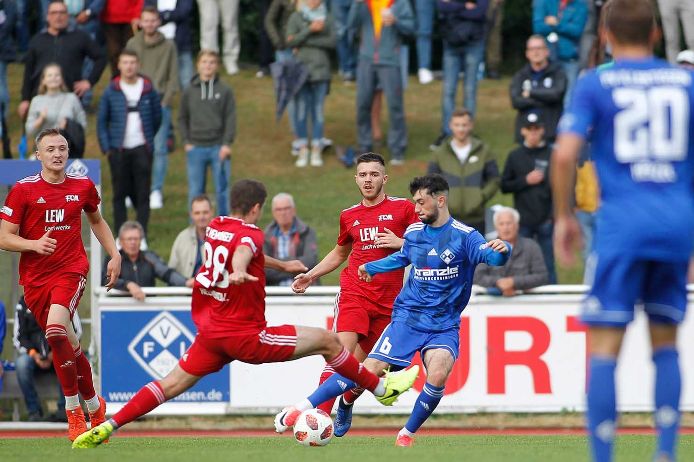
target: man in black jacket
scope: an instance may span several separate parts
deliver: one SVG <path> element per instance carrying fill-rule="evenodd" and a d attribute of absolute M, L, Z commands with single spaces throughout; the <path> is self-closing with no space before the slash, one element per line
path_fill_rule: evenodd
<path fill-rule="evenodd" d="M 31 98 L 36 95 L 42 71 L 45 66 L 50 63 L 56 63 L 60 65 L 65 85 L 79 97 L 83 96 L 91 87 L 97 83 L 106 64 L 106 58 L 105 54 L 86 32 L 78 29 L 68 30 L 69 17 L 67 7 L 63 2 L 54 0 L 48 5 L 47 16 L 47 28 L 33 37 L 30 42 L 25 57 L 25 65 L 23 83 L 21 93 L 22 100 L 18 109 L 19 114 L 22 119 L 26 116 Z M 82 70 L 84 61 L 87 56 L 95 62 L 88 79 L 82 79 Z"/>
<path fill-rule="evenodd" d="M 540 114 L 545 121 L 545 139 L 552 143 L 556 136 L 556 127 L 563 110 L 563 100 L 567 85 L 566 75 L 559 65 L 549 61 L 550 52 L 543 37 L 539 35 L 533 35 L 526 41 L 526 56 L 528 63 L 513 76 L 510 86 L 510 95 L 513 108 L 518 111 L 516 119 L 515 138 L 519 143 L 522 139 L 520 131 L 524 118 L 531 112 Z"/>
<path fill-rule="evenodd" d="M 16 374 L 27 408 L 29 421 L 45 421 L 40 398 L 37 393 L 35 385 L 36 374 L 55 374 L 52 362 L 52 353 L 44 334 L 22 296 L 17 303 L 15 313 L 13 342 L 17 352 L 16 365 Z M 65 399 L 56 377 L 57 397 L 57 410 L 55 414 L 50 420 L 67 421 L 65 414 Z M 82 332 L 81 323 L 78 315 L 76 312 L 72 322 L 76 333 L 79 338 Z"/>
<path fill-rule="evenodd" d="M 146 297 L 141 287 L 155 287 L 157 278 L 171 286 L 181 286 L 192 287 L 194 278 L 187 278 L 168 266 L 156 253 L 146 250 L 141 250 L 141 244 L 144 234 L 143 226 L 135 221 L 126 221 L 119 228 L 118 241 L 121 246 L 120 252 L 122 257 L 121 272 L 114 286 L 115 289 L 127 291 L 138 301 L 143 301 Z M 105 276 L 108 260 L 106 260 L 102 269 Z"/>
<path fill-rule="evenodd" d="M 541 248 L 549 275 L 549 283 L 556 283 L 552 238 L 553 230 L 551 190 L 548 179 L 551 149 L 547 144 L 544 137 L 545 130 L 543 120 L 537 113 L 530 112 L 524 118 L 520 131 L 523 138 L 522 144 L 509 154 L 503 173 L 501 181 L 501 190 L 505 193 L 513 193 L 514 201 L 514 206 L 520 214 L 520 236 L 536 239 Z"/>

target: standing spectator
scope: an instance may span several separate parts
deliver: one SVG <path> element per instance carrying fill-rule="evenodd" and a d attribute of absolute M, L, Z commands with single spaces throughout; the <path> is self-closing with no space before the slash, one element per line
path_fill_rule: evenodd
<path fill-rule="evenodd" d="M 415 0 L 414 4 L 415 10 L 417 27 L 416 32 L 416 44 L 418 71 L 418 79 L 421 84 L 427 84 L 432 82 L 434 78 L 432 71 L 432 36 L 436 4 L 436 0 Z"/>
<path fill-rule="evenodd" d="M 357 120 L 358 142 L 361 152 L 373 151 L 372 122 L 372 104 L 379 84 L 386 96 L 389 116 L 388 148 L 391 155 L 391 165 L 401 165 L 404 161 L 404 155 L 407 145 L 407 131 L 405 118 L 402 79 L 400 66 L 402 39 L 403 35 L 412 35 L 415 30 L 415 19 L 408 0 L 394 0 L 389 7 L 380 9 L 375 2 L 355 1 L 352 5 L 348 19 L 348 33 L 360 34 L 359 55 L 357 69 Z"/>
<path fill-rule="evenodd" d="M 317 240 L 315 231 L 296 216 L 296 209 L 293 197 L 287 193 L 280 193 L 272 198 L 272 212 L 273 220 L 264 230 L 265 238 L 263 252 L 267 255 L 283 261 L 298 259 L 310 270 L 318 263 Z M 292 286 L 295 274 L 265 267 L 266 285 Z"/>
<path fill-rule="evenodd" d="M 258 13 L 259 29 L 257 58 L 259 67 L 256 73 L 256 78 L 262 78 L 270 75 L 270 65 L 273 61 L 274 51 L 273 45 L 264 26 L 264 21 L 270 6 L 272 0 L 260 0 L 256 2 L 258 9 Z"/>
<path fill-rule="evenodd" d="M 7 80 L 7 65 L 16 59 L 16 48 L 14 38 L 14 31 L 17 24 L 17 7 L 13 0 L 0 0 L 0 16 L 5 19 L 0 24 L 0 117 L 7 118 L 10 101 L 10 97 Z"/>
<path fill-rule="evenodd" d="M 438 147 L 446 137 L 451 136 L 450 125 L 451 115 L 456 106 L 457 89 L 460 73 L 464 71 L 464 104 L 473 118 L 476 112 L 477 82 L 479 68 L 484 59 L 486 18 L 489 4 L 488 0 L 469 1 L 464 3 L 450 0 L 438 0 L 438 8 L 444 42 L 443 57 L 442 123 L 440 135 L 433 144 L 432 148 Z"/>
<path fill-rule="evenodd" d="M 564 106 L 568 106 L 571 96 L 572 90 L 579 73 L 579 50 L 581 38 L 587 21 L 588 12 L 586 0 L 534 0 L 533 7 L 533 33 L 543 35 L 549 44 L 552 60 L 557 61 L 563 68 L 567 78 L 567 87 L 564 99 Z"/>
<path fill-rule="evenodd" d="M 90 37 L 85 31 L 68 29 L 68 11 L 66 6 L 62 1 L 54 0 L 48 6 L 47 21 L 48 25 L 46 29 L 33 37 L 30 42 L 25 58 L 24 78 L 21 92 L 22 98 L 18 111 L 21 118 L 24 119 L 28 110 L 31 98 L 36 95 L 43 69 L 48 63 L 57 63 L 61 68 L 63 79 L 68 90 L 73 91 L 78 97 L 82 97 L 91 87 L 97 83 L 106 63 L 106 59 L 101 49 Z M 82 78 L 83 62 L 88 57 L 95 62 L 88 80 Z"/>
<path fill-rule="evenodd" d="M 132 297 L 139 301 L 143 301 L 146 297 L 141 287 L 154 287 L 158 278 L 170 286 L 193 287 L 193 277 L 187 278 L 168 266 L 155 252 L 147 250 L 141 250 L 142 242 L 144 238 L 144 229 L 137 221 L 126 221 L 120 226 L 118 237 L 122 247 L 120 251 L 121 257 L 121 272 L 114 286 L 115 289 L 126 291 L 130 293 Z M 106 260 L 103 267 L 103 274 L 106 274 Z"/>
<path fill-rule="evenodd" d="M 348 22 L 349 12 L 354 1 L 352 0 L 330 0 L 330 10 L 335 22 L 337 34 L 337 47 L 338 67 L 340 75 L 344 82 L 352 82 L 355 80 L 357 60 L 357 50 L 354 44 L 354 35 L 349 33 L 348 26 Z"/>
<path fill-rule="evenodd" d="M 56 374 L 52 366 L 53 354 L 44 334 L 35 319 L 34 315 L 26 304 L 23 295 L 17 302 L 14 319 L 14 332 L 13 341 L 17 354 L 15 363 L 17 380 L 21 390 L 28 413 L 28 421 L 42 421 L 46 420 L 41 404 L 41 399 L 37 393 L 35 385 L 35 378 L 37 374 Z M 58 382 L 57 391 L 57 410 L 53 420 L 66 421 L 65 410 L 65 398 L 61 387 Z M 76 311 L 71 321 L 77 338 L 81 338 L 82 330 L 79 316 Z"/>
<path fill-rule="evenodd" d="M 535 239 L 541 247 L 546 265 L 550 283 L 556 283 L 553 248 L 553 228 L 551 191 L 548 178 L 551 151 L 551 147 L 547 145 L 544 135 L 545 131 L 542 119 L 535 113 L 530 113 L 525 116 L 521 129 L 523 143 L 509 154 L 503 173 L 501 181 L 501 189 L 503 193 L 512 193 L 515 207 L 520 214 L 520 234 L 524 237 Z"/>
<path fill-rule="evenodd" d="M 476 229 L 481 233 L 485 233 L 485 205 L 499 189 L 499 171 L 495 157 L 490 150 L 487 144 L 472 136 L 474 125 L 472 114 L 466 108 L 453 111 L 449 124 L 452 137 L 441 144 L 432 154 L 432 159 L 428 168 L 428 173 L 439 173 L 445 178 L 450 186 L 448 203 L 453 217 Z"/>
<path fill-rule="evenodd" d="M 114 228 L 118 229 L 126 221 L 127 213 L 125 202 L 126 195 L 133 199 L 137 214 L 137 219 L 146 233 L 150 212 L 149 197 L 152 169 L 152 150 L 155 134 L 161 122 L 161 106 L 159 96 L 148 78 L 139 75 L 139 66 L 138 55 L 134 52 L 126 49 L 121 52 L 118 62 L 119 75 L 113 79 L 102 95 L 99 107 L 97 123 L 98 140 L 103 153 L 108 155 L 113 189 L 113 206 Z"/>
<path fill-rule="evenodd" d="M 223 30 L 223 48 L 221 54 L 224 66 L 228 75 L 234 75 L 239 72 L 238 63 L 240 48 L 238 22 L 239 0 L 197 0 L 200 17 L 200 50 L 211 50 L 219 53 L 219 45 L 218 28 L 220 24 Z"/>
<path fill-rule="evenodd" d="M 169 261 L 169 267 L 187 277 L 194 277 L 197 273 L 203 261 L 203 246 L 206 235 L 206 229 L 213 217 L 213 210 L 211 202 L 208 196 L 204 195 L 200 195 L 193 198 L 190 205 L 190 219 L 192 224 L 180 232 L 176 238 L 172 246 Z"/>
<path fill-rule="evenodd" d="M 684 50 L 679 52 L 676 59 L 678 67 L 688 68 L 686 69 L 694 70 L 694 50 Z"/>
<path fill-rule="evenodd" d="M 179 86 L 176 46 L 172 40 L 166 39 L 158 29 L 161 24 L 158 10 L 154 7 L 144 7 L 140 17 L 140 25 L 142 29 L 128 41 L 127 48 L 137 53 L 139 59 L 141 72 L 151 79 L 154 88 L 158 93 L 161 103 L 161 122 L 155 136 L 153 149 L 154 155 L 152 174 L 152 182 L 150 196 L 150 209 L 160 209 L 163 205 L 163 196 L 162 192 L 168 164 L 168 141 L 171 129 L 171 118 L 173 101 Z"/>
<path fill-rule="evenodd" d="M 575 197 L 575 214 L 580 227 L 583 240 L 583 255 L 584 261 L 593 250 L 593 238 L 596 228 L 596 213 L 598 209 L 600 192 L 595 164 L 591 157 L 590 147 L 587 145 L 581 150 L 581 155 L 578 162 L 576 174 L 576 183 L 574 191 Z"/>
<path fill-rule="evenodd" d="M 87 120 L 85 112 L 76 94 L 68 92 L 63 80 L 60 66 L 56 64 L 49 64 L 42 70 L 38 94 L 31 101 L 25 126 L 25 132 L 28 137 L 33 137 L 42 130 L 46 128 L 56 128 L 65 129 L 70 120 L 78 124 L 86 131 Z"/>
<path fill-rule="evenodd" d="M 687 49 L 694 49 L 694 3 L 690 0 L 657 0 L 660 13 L 665 40 L 666 58 L 672 63 L 676 63 L 676 57 L 681 48 L 680 20 L 681 22 Z"/>
<path fill-rule="evenodd" d="M 500 79 L 500 69 L 502 58 L 502 31 L 504 7 L 504 0 L 491 0 L 489 6 L 487 17 L 488 25 L 488 33 L 486 45 L 486 76 L 491 79 Z"/>
<path fill-rule="evenodd" d="M 145 6 L 153 6 L 158 9 L 161 23 L 159 30 L 166 38 L 174 41 L 176 46 L 178 66 L 178 73 L 180 86 L 183 90 L 189 85 L 194 73 L 192 50 L 192 40 L 193 40 L 190 23 L 193 11 L 193 0 L 176 0 L 165 2 L 158 0 L 145 0 Z"/>
<path fill-rule="evenodd" d="M 129 39 L 133 36 L 144 4 L 144 0 L 106 0 L 106 4 L 101 14 L 102 28 L 106 43 L 108 60 L 111 68 L 112 76 L 116 76 L 118 70 L 120 55 Z"/>
<path fill-rule="evenodd" d="M 510 259 L 502 266 L 491 266 L 483 263 L 476 268 L 474 276 L 474 283 L 488 289 L 488 293 L 492 295 L 514 296 L 517 292 L 531 289 L 548 283 L 547 269 L 540 248 L 536 242 L 531 239 L 519 236 L 519 222 L 522 218 L 517 210 L 509 207 L 501 207 L 494 214 L 493 219 L 498 238 L 511 244 L 512 252 Z"/>
<path fill-rule="evenodd" d="M 203 50 L 198 54 L 197 65 L 198 74 L 193 78 L 190 86 L 183 92 L 179 110 L 179 127 L 187 156 L 188 188 L 188 202 L 198 195 L 205 193 L 206 187 L 207 167 L 210 167 L 215 185 L 216 205 L 219 215 L 228 215 L 229 185 L 231 148 L 236 132 L 236 112 L 234 95 L 231 88 L 218 77 L 219 56 L 215 51 Z"/>
<path fill-rule="evenodd" d="M 329 50 L 335 48 L 336 36 L 332 17 L 327 14 L 327 9 L 321 0 L 304 0 L 301 8 L 290 16 L 287 26 L 287 45 L 295 50 L 296 58 L 307 67 L 310 76 L 293 99 L 296 113 L 296 131 L 299 147 L 298 158 L 295 165 L 300 168 L 309 164 L 308 133 L 308 120 L 310 115 L 311 123 L 311 136 L 310 165 L 316 167 L 323 166 L 321 154 L 323 148 L 322 143 L 324 131 L 324 101 L 328 92 L 331 75 Z"/>
<path fill-rule="evenodd" d="M 296 9 L 296 0 L 273 0 L 264 19 L 264 23 L 265 29 L 275 49 L 275 62 L 283 62 L 294 58 L 291 48 L 286 45 L 286 29 L 289 18 Z M 298 155 L 299 149 L 299 143 L 296 133 L 296 115 L 295 106 L 291 98 L 286 108 L 290 126 L 293 136 L 291 151 L 292 155 Z M 351 4 L 351 0 L 348 0 L 348 4 Z M 338 49 L 338 59 L 339 57 L 339 47 Z"/>
<path fill-rule="evenodd" d="M 65 2 L 68 9 L 70 27 L 79 29 L 87 33 L 96 42 L 102 45 L 100 22 L 99 18 L 107 0 L 72 0 Z M 83 63 L 82 72 L 83 79 L 88 79 L 94 66 L 94 62 L 91 58 L 86 58 Z M 89 89 L 81 97 L 82 103 L 85 108 L 90 108 L 93 95 L 93 90 Z"/>
<path fill-rule="evenodd" d="M 566 92 L 567 82 L 566 75 L 560 65 L 549 60 L 549 49 L 542 35 L 533 35 L 526 41 L 526 58 L 528 62 L 524 67 L 514 74 L 510 86 L 510 95 L 513 108 L 517 110 L 515 129 L 515 137 L 518 142 L 522 141 L 521 128 L 530 113 L 541 114 L 544 122 L 546 140 L 551 142 L 555 140 L 557 124 L 562 113 L 564 96 Z"/>

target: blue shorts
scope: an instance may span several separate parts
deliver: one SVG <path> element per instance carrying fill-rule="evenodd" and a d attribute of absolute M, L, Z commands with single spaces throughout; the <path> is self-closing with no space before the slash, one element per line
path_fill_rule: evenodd
<path fill-rule="evenodd" d="M 669 324 L 678 324 L 684 319 L 687 303 L 687 284 L 688 261 L 666 262 L 642 259 L 621 255 L 599 255 L 592 253 L 586 263 L 586 283 L 591 286 L 582 307 L 581 320 L 588 325 L 623 327 L 634 319 L 635 306 L 642 305 L 651 322 Z"/>
<path fill-rule="evenodd" d="M 459 329 L 455 328 L 440 332 L 425 332 L 412 328 L 403 322 L 393 321 L 384 330 L 368 357 L 373 358 L 397 366 L 405 367 L 409 366 L 415 353 L 419 351 L 422 356 L 427 349 L 444 349 L 449 350 L 455 360 L 457 360 L 459 349 Z"/>

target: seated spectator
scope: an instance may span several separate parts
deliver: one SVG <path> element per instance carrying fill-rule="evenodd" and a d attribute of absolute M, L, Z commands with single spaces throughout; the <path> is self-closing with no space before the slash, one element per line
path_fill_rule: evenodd
<path fill-rule="evenodd" d="M 80 98 L 97 83 L 106 64 L 106 57 L 102 50 L 88 34 L 81 30 L 68 28 L 69 19 L 67 6 L 61 1 L 51 0 L 47 8 L 47 27 L 32 38 L 29 44 L 24 60 L 24 75 L 21 93 L 22 100 L 19 106 L 18 111 L 21 118 L 25 118 L 32 97 L 35 96 L 40 83 L 39 78 L 44 67 L 51 63 L 57 63 L 61 67 L 64 83 L 68 90 L 73 92 Z M 82 78 L 83 64 L 87 58 L 93 60 L 93 65 L 88 78 Z"/>
<path fill-rule="evenodd" d="M 556 137 L 556 128 L 563 109 L 563 100 L 567 85 L 566 76 L 561 67 L 556 63 L 549 61 L 549 49 L 543 37 L 539 35 L 533 35 L 527 40 L 525 56 L 528 62 L 523 68 L 514 74 L 510 86 L 510 95 L 513 108 L 517 110 L 515 129 L 515 137 L 517 142 L 522 142 L 520 131 L 526 117 L 531 112 L 540 114 L 544 120 L 545 138 L 552 143 Z"/>
<path fill-rule="evenodd" d="M 188 200 L 205 193 L 206 188 L 207 168 L 211 169 L 215 187 L 216 207 L 219 215 L 226 215 L 230 212 L 228 208 L 231 148 L 236 132 L 236 110 L 233 90 L 218 77 L 219 58 L 218 53 L 203 49 L 198 55 L 197 64 L 198 75 L 194 76 L 190 86 L 183 92 L 179 110 L 179 127 L 187 156 L 188 192 Z"/>
<path fill-rule="evenodd" d="M 542 257 L 542 253 L 537 243 L 530 239 L 518 236 L 520 217 L 518 211 L 509 207 L 501 207 L 494 213 L 494 225 L 498 234 L 498 238 L 508 242 L 512 245 L 513 252 L 511 257 L 505 265 L 496 267 L 480 263 L 475 272 L 474 283 L 488 289 L 488 293 L 494 295 L 513 296 L 518 291 L 526 290 L 546 284 L 548 280 L 548 273 Z"/>
<path fill-rule="evenodd" d="M 296 58 L 306 66 L 309 72 L 307 80 L 294 97 L 294 104 L 296 112 L 296 131 L 299 147 L 298 159 L 295 164 L 298 168 L 309 165 L 309 142 L 308 119 L 311 118 L 310 155 L 310 165 L 316 167 L 323 166 L 323 161 L 321 155 L 324 124 L 324 101 L 328 92 L 331 76 L 330 59 L 329 50 L 335 48 L 336 35 L 332 17 L 328 15 L 326 7 L 321 0 L 304 0 L 300 9 L 290 16 L 287 26 L 287 45 L 295 50 Z"/>
<path fill-rule="evenodd" d="M 144 234 L 143 227 L 136 221 L 127 221 L 121 225 L 118 236 L 121 247 L 120 253 L 122 257 L 121 274 L 114 287 L 119 290 L 128 291 L 137 301 L 143 301 L 146 297 L 141 287 L 155 287 L 157 278 L 171 286 L 182 286 L 193 287 L 193 277 L 187 278 L 168 266 L 157 254 L 149 250 L 141 251 L 140 247 Z M 102 274 L 105 278 L 108 259 L 104 261 Z"/>
<path fill-rule="evenodd" d="M 35 386 L 35 379 L 37 374 L 55 374 L 52 359 L 52 352 L 44 334 L 22 296 L 17 303 L 14 318 L 14 336 L 13 341 L 17 354 L 15 363 L 17 380 L 23 395 L 28 414 L 28 421 L 67 421 L 65 413 L 65 399 L 56 376 L 57 400 L 57 410 L 53 417 L 44 416 L 40 398 L 37 393 Z M 72 320 L 75 332 L 79 338 L 83 332 L 79 316 L 76 312 Z"/>
<path fill-rule="evenodd" d="M 210 199 L 205 195 L 199 195 L 192 199 L 190 207 L 190 219 L 192 224 L 180 232 L 176 238 L 171 249 L 169 261 L 169 266 L 179 273 L 187 277 L 194 277 L 197 273 L 203 261 L 203 246 L 206 235 L 206 229 L 213 217 L 213 208 Z"/>
<path fill-rule="evenodd" d="M 485 205 L 499 189 L 499 172 L 496 160 L 488 145 L 479 139 L 472 136 L 474 126 L 473 115 L 467 109 L 458 109 L 452 112 L 449 124 L 449 129 L 452 133 L 451 137 L 446 139 L 432 154 L 432 159 L 428 168 L 428 173 L 437 173 L 442 175 L 451 186 L 449 193 L 449 206 L 451 214 L 454 218 L 476 229 L 481 233 L 485 234 Z"/>
<path fill-rule="evenodd" d="M 80 124 L 82 131 L 86 130 L 87 120 L 85 112 L 80 101 L 74 93 L 68 92 L 63 79 L 61 69 L 58 64 L 53 63 L 45 66 L 42 72 L 38 93 L 31 101 L 25 126 L 26 135 L 32 138 L 42 130 L 48 128 L 59 128 L 64 130 L 70 122 Z"/>
<path fill-rule="evenodd" d="M 296 216 L 296 210 L 293 198 L 290 194 L 280 193 L 272 198 L 272 212 L 273 220 L 264 230 L 265 235 L 264 250 L 265 256 L 270 256 L 282 261 L 299 260 L 306 266 L 308 270 L 314 267 L 318 262 L 316 235 L 315 231 Z M 295 274 L 265 267 L 267 285 L 291 286 Z"/>
<path fill-rule="evenodd" d="M 579 53 L 581 39 L 588 17 L 587 0 L 533 0 L 533 32 L 545 37 L 550 48 L 551 58 L 562 66 L 567 78 L 567 87 L 563 103 L 566 108 L 569 103 L 572 91 L 580 70 Z"/>
<path fill-rule="evenodd" d="M 552 199 L 549 181 L 549 169 L 551 149 L 545 141 L 543 120 L 536 113 L 528 113 L 522 125 L 521 132 L 523 143 L 509 154 L 501 180 L 501 190 L 505 193 L 513 193 L 514 205 L 520 214 L 520 234 L 524 237 L 535 239 L 542 249 L 544 259 L 547 265 L 550 283 L 556 283 L 556 277 L 554 264 L 553 243 Z"/>

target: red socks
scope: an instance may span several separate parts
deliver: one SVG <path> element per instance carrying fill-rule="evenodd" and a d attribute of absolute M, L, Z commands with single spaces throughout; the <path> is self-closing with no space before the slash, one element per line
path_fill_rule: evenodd
<path fill-rule="evenodd" d="M 120 427 L 148 413 L 167 400 L 161 386 L 158 382 L 153 381 L 141 388 L 120 411 L 113 415 L 112 420 Z"/>
<path fill-rule="evenodd" d="M 65 327 L 59 324 L 50 324 L 46 326 L 46 339 L 51 348 L 53 355 L 53 362 L 55 370 L 65 396 L 75 396 L 79 392 L 77 376 L 77 371 L 75 353 L 69 341 Z M 90 382 L 91 380 L 91 370 L 90 372 Z"/>
<path fill-rule="evenodd" d="M 343 401 L 347 404 L 353 404 L 362 394 L 364 390 L 363 388 L 353 388 L 353 389 L 346 391 L 343 395 Z"/>
<path fill-rule="evenodd" d="M 77 375 L 77 381 L 79 392 L 83 399 L 88 400 L 94 397 L 96 394 L 94 387 L 91 367 L 89 362 L 85 355 L 82 353 L 80 345 L 74 351 Z"/>
<path fill-rule="evenodd" d="M 327 379 L 335 373 L 335 370 L 330 366 L 327 363 L 321 374 L 319 381 L 319 385 L 323 384 Z M 325 412 L 329 415 L 331 414 L 333 407 L 336 398 L 332 398 L 324 402 L 317 406 L 317 408 Z"/>
<path fill-rule="evenodd" d="M 331 360 L 327 362 L 327 366 L 331 367 L 339 374 L 355 382 L 360 386 L 372 392 L 379 385 L 379 378 L 374 374 L 369 371 L 347 350 L 343 348 L 340 354 Z"/>

